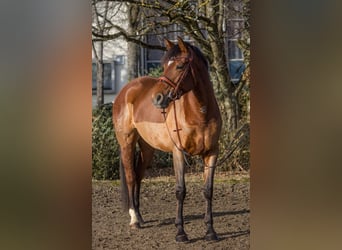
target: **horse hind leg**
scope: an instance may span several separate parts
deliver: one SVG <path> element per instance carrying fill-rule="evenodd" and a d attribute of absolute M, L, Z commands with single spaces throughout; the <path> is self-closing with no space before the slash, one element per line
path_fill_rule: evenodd
<path fill-rule="evenodd" d="M 135 155 L 135 163 L 136 183 L 134 193 L 134 201 L 137 213 L 137 218 L 140 224 L 143 224 L 144 222 L 140 212 L 140 194 L 141 182 L 144 176 L 146 168 L 148 167 L 151 162 L 153 158 L 154 153 L 154 149 L 150 146 L 142 139 L 140 138 L 138 141 L 139 146 L 140 150 Z"/>
<path fill-rule="evenodd" d="M 133 203 L 134 201 L 134 206 L 136 209 L 137 219 L 140 225 L 144 224 L 144 221 L 141 215 L 140 210 L 140 195 L 141 179 L 140 175 L 142 174 L 140 172 L 141 170 L 139 166 L 141 165 L 141 153 L 140 151 L 136 151 L 134 157 L 134 168 L 136 175 L 136 181 L 134 191 L 134 198 Z"/>
<path fill-rule="evenodd" d="M 135 168 L 134 158 L 136 141 L 137 141 L 137 134 L 131 134 L 131 137 L 127 138 L 130 140 L 121 140 L 120 146 L 121 152 L 121 162 L 120 166 L 121 184 L 122 200 L 124 204 L 124 208 L 127 207 L 131 218 L 130 225 L 133 228 L 139 228 L 140 226 L 138 218 L 138 213 L 137 208 L 135 202 L 135 194 L 137 187 L 137 176 Z"/>

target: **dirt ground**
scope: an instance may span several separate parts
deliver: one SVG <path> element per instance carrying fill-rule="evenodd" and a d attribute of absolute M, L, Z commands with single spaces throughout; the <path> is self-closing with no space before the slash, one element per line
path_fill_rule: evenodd
<path fill-rule="evenodd" d="M 141 193 L 141 212 L 145 223 L 141 229 L 130 229 L 129 225 L 130 219 L 128 212 L 122 210 L 120 194 L 119 181 L 93 181 L 92 202 L 92 249 L 240 249 L 249 249 L 250 244 L 249 217 L 250 213 L 249 206 L 250 189 L 249 188 L 249 175 L 237 175 L 215 174 L 213 208 L 214 226 L 220 241 L 208 242 L 203 239 L 205 232 L 205 226 L 203 221 L 205 206 L 205 201 L 202 191 L 203 182 L 201 175 L 187 174 L 186 179 L 187 195 L 185 200 L 184 211 L 185 230 L 189 237 L 190 243 L 175 243 L 176 230 L 174 223 L 176 208 L 176 199 L 174 190 L 175 180 L 173 176 L 148 178 L 143 181 Z"/>

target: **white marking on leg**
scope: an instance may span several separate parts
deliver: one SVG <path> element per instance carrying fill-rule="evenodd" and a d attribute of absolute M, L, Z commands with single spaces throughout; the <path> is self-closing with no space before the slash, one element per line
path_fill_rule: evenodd
<path fill-rule="evenodd" d="M 130 208 L 129 211 L 130 217 L 131 215 L 131 220 L 130 225 L 132 225 L 139 222 L 138 221 L 135 211 L 133 210 L 135 209 Z"/>

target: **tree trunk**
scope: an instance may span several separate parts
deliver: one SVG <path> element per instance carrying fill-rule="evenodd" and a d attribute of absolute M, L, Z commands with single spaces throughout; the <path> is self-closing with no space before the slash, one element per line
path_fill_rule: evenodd
<path fill-rule="evenodd" d="M 224 129 L 227 129 L 229 136 L 228 140 L 230 140 L 234 134 L 238 126 L 238 105 L 236 96 L 234 94 L 234 87 L 230 81 L 230 77 L 228 69 L 227 60 L 225 54 L 221 52 L 224 51 L 224 42 L 215 34 L 213 35 L 209 35 L 208 39 L 210 42 L 211 50 L 212 48 L 213 59 L 211 67 L 212 68 L 211 72 L 213 77 L 214 85 L 216 85 L 216 88 L 218 100 L 221 107 L 221 110 L 224 122 Z"/>
<path fill-rule="evenodd" d="M 138 47 L 135 43 L 129 42 L 128 45 L 127 57 L 128 75 L 128 81 L 138 77 L 138 66 L 137 61 L 138 63 L 137 55 L 137 51 Z"/>
<path fill-rule="evenodd" d="M 127 60 L 128 68 L 128 79 L 129 81 L 133 79 L 138 77 L 138 59 L 137 57 L 138 53 L 137 53 L 139 48 L 137 44 L 132 42 L 128 42 Z M 139 8 L 137 5 L 129 4 L 128 9 L 129 7 L 128 16 L 128 21 L 129 19 L 128 26 L 128 33 L 131 34 L 135 34 L 136 32 L 137 27 L 139 24 Z"/>
<path fill-rule="evenodd" d="M 104 93 L 103 89 L 104 85 L 104 79 L 103 60 L 103 42 L 102 40 L 99 44 L 98 55 L 96 63 L 97 67 L 97 107 L 99 107 L 104 104 Z"/>
<path fill-rule="evenodd" d="M 222 0 L 210 0 L 206 8 L 207 16 L 211 18 L 212 25 L 207 27 L 208 35 L 208 40 L 210 45 L 212 57 L 211 58 L 211 72 L 213 77 L 214 85 L 216 88 L 218 100 L 220 106 L 224 124 L 223 123 L 224 128 L 228 134 L 228 138 L 226 140 L 231 140 L 237 128 L 238 118 L 238 110 L 237 99 L 234 93 L 234 86 L 230 83 L 230 78 L 227 61 L 228 61 L 224 52 L 225 50 L 225 46 L 223 33 L 223 24 L 224 20 L 223 15 L 223 4 Z"/>
<path fill-rule="evenodd" d="M 97 47 L 94 41 L 92 41 L 93 51 L 95 55 L 96 60 L 97 72 L 96 84 L 97 86 L 97 100 L 96 102 L 98 107 L 104 104 L 104 68 L 103 61 L 104 41 L 99 41 L 99 46 Z M 107 15 L 109 7 L 109 1 L 105 2 L 105 4 L 104 9 L 100 9 L 100 13 L 99 10 L 96 4 L 98 1 L 93 0 L 92 2 L 94 13 L 95 11 L 95 18 L 97 26 L 97 30 L 98 29 L 100 34 L 104 35 L 105 27 Z M 100 16 L 105 19 L 102 21 L 100 21 Z"/>

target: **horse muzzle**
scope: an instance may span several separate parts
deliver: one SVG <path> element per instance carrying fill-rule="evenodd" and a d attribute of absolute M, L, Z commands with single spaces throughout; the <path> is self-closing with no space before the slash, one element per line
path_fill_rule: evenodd
<path fill-rule="evenodd" d="M 167 108 L 172 100 L 169 94 L 165 95 L 162 93 L 157 93 L 156 95 L 152 97 L 152 101 L 153 105 L 160 109 L 162 109 Z"/>

